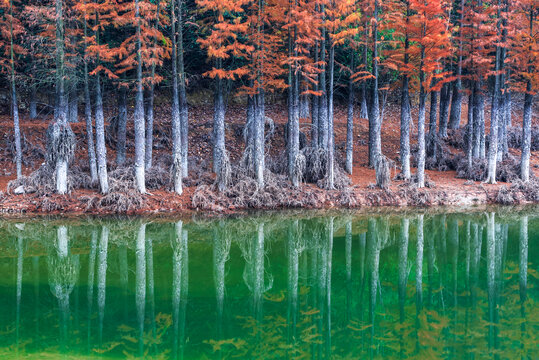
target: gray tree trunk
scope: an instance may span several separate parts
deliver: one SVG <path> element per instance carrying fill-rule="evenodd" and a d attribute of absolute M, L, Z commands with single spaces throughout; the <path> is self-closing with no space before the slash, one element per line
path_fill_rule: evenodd
<path fill-rule="evenodd" d="M 71 123 L 77 123 L 78 121 L 78 93 L 77 89 L 78 85 L 76 81 L 73 82 L 71 92 L 69 99 L 68 120 Z"/>
<path fill-rule="evenodd" d="M 255 177 L 257 181 L 259 188 L 263 189 L 264 185 L 265 156 L 264 124 L 265 126 L 264 90 L 259 87 L 258 92 L 255 96 L 255 146 L 254 153 L 255 173 Z"/>
<path fill-rule="evenodd" d="M 361 85 L 361 103 L 360 118 L 364 119 L 368 119 L 368 113 L 367 90 L 367 82 L 364 80 Z M 364 71 L 367 71 L 368 67 L 368 47 L 367 43 L 368 39 L 369 27 L 367 22 L 365 22 L 364 40 L 363 49 L 363 57 L 362 61 L 365 67 Z"/>
<path fill-rule="evenodd" d="M 425 184 L 425 157 L 426 153 L 425 148 L 425 123 L 426 103 L 426 99 L 427 95 L 423 85 L 424 79 L 423 62 L 425 51 L 422 47 L 421 57 L 420 74 L 420 86 L 419 105 L 418 128 L 418 156 L 417 163 L 418 161 L 417 170 L 417 188 L 423 188 Z"/>
<path fill-rule="evenodd" d="M 183 177 L 188 177 L 188 127 L 189 119 L 187 98 L 186 91 L 186 82 L 184 64 L 183 32 L 183 6 L 184 0 L 179 0 L 178 11 L 178 34 L 177 57 L 178 65 L 179 87 L 180 124 L 181 138 L 181 147 L 182 171 Z"/>
<path fill-rule="evenodd" d="M 321 57 L 322 67 L 320 76 L 320 80 L 319 89 L 322 93 L 319 100 L 319 109 L 318 113 L 319 117 L 318 121 L 319 123 L 319 146 L 323 149 L 327 151 L 328 149 L 328 136 L 329 132 L 328 127 L 328 97 L 327 92 L 326 69 L 326 64 L 325 66 L 326 58 L 325 54 L 326 52 L 326 31 L 324 27 L 322 31 L 321 46 Z M 322 12 L 325 10 L 322 6 Z"/>
<path fill-rule="evenodd" d="M 100 75 L 98 72 L 96 78 L 96 107 L 95 111 L 96 115 L 96 141 L 97 163 L 97 169 L 101 192 L 102 194 L 106 194 L 109 190 L 108 180 L 107 165 L 105 135 L 104 123 L 103 102 Z M 96 41 L 99 46 L 100 43 L 100 32 L 98 27 L 96 33 Z M 96 13 L 96 25 L 99 25 L 99 18 Z M 99 64 L 99 56 L 98 58 L 98 66 Z"/>
<path fill-rule="evenodd" d="M 319 116 L 320 98 L 316 95 L 312 95 L 311 104 L 312 108 L 311 113 L 311 146 L 317 149 L 319 140 Z M 315 44 L 314 53 L 315 63 L 318 63 L 319 59 L 319 42 L 315 40 Z M 315 85 L 315 91 L 320 91 L 319 81 Z"/>
<path fill-rule="evenodd" d="M 116 163 L 119 167 L 124 164 L 126 160 L 126 137 L 127 115 L 127 91 L 125 87 L 121 86 L 119 87 L 117 99 L 118 113 L 117 141 L 116 148 Z"/>
<path fill-rule="evenodd" d="M 145 118 L 146 116 L 145 123 L 146 128 L 145 131 L 145 168 L 149 170 L 152 166 L 153 150 L 153 145 L 154 113 L 154 86 L 155 85 L 151 84 L 147 92 L 146 103 Z"/>
<path fill-rule="evenodd" d="M 378 46 L 377 42 L 378 30 L 377 24 L 378 20 L 378 13 L 379 9 L 378 0 L 375 0 L 374 5 L 374 19 L 372 33 L 373 46 L 372 65 L 372 75 L 374 76 L 371 93 L 371 101 L 369 117 L 369 165 L 372 166 L 375 164 L 377 157 L 382 154 L 381 147 L 381 131 L 380 114 L 378 88 Z"/>
<path fill-rule="evenodd" d="M 335 151 L 334 144 L 334 78 L 335 56 L 335 47 L 331 39 L 330 40 L 329 45 L 330 43 L 329 70 L 329 94 L 328 98 L 329 102 L 328 107 L 328 175 L 328 189 L 334 189 L 334 159 L 335 161 L 334 152 Z"/>
<path fill-rule="evenodd" d="M 476 81 L 474 85 L 473 94 L 473 102 L 474 100 L 473 111 L 474 136 L 473 143 L 473 158 L 480 158 L 482 153 L 481 149 L 482 139 L 482 122 L 484 119 L 484 98 L 481 87 L 481 81 Z"/>
<path fill-rule="evenodd" d="M 136 56 L 137 60 L 136 75 L 136 92 L 134 118 L 135 142 L 135 177 L 137 190 L 141 193 L 146 193 L 145 176 L 145 132 L 144 97 L 142 80 L 142 76 L 141 31 L 140 17 L 139 0 L 135 0 L 135 18 L 137 23 L 136 28 Z"/>
<path fill-rule="evenodd" d="M 102 94 L 100 80 L 100 76 L 98 73 L 96 81 L 96 111 L 95 109 L 96 117 L 96 141 L 97 163 L 97 167 L 101 193 L 104 194 L 108 193 L 109 189 L 108 179 L 107 164 L 105 137 L 103 106 Z"/>
<path fill-rule="evenodd" d="M 176 14 L 176 0 L 171 1 L 171 19 L 172 41 L 172 84 L 173 90 L 172 109 L 171 113 L 172 119 L 172 137 L 173 145 L 172 154 L 173 160 L 172 175 L 174 187 L 174 192 L 181 195 L 183 191 L 183 185 L 182 181 L 183 175 L 182 167 L 181 138 L 181 124 L 180 105 L 179 94 L 177 60 L 178 56 L 178 51 L 177 47 L 178 43 L 178 35 L 176 27 L 177 23 Z"/>
<path fill-rule="evenodd" d="M 489 139 L 488 166 L 486 183 L 495 184 L 496 180 L 497 154 L 498 152 L 498 126 L 500 97 L 500 76 L 498 73 L 502 65 L 500 64 L 501 52 L 501 48 L 496 45 L 495 69 L 494 82 L 494 88 L 492 97 L 491 114 L 490 135 Z M 498 8 L 498 32 L 499 34 L 500 20 L 500 11 Z M 499 4 L 500 0 L 498 0 Z"/>
<path fill-rule="evenodd" d="M 401 109 L 400 120 L 401 124 L 400 131 L 400 149 L 401 173 L 404 179 L 407 180 L 411 177 L 410 170 L 410 124 L 411 114 L 409 94 L 408 83 L 408 76 L 404 74 L 401 92 Z M 405 63 L 407 63 L 407 53 L 405 56 Z"/>
<path fill-rule="evenodd" d="M 456 76 L 457 78 L 453 85 L 453 92 L 452 101 L 449 120 L 449 129 L 457 129 L 460 127 L 462 107 L 462 72 L 463 46 L 462 33 L 464 14 L 464 1 L 460 1 L 460 9 L 458 23 L 459 29 L 457 35 L 459 39 L 458 42 L 458 60 Z"/>
<path fill-rule="evenodd" d="M 37 117 L 37 89 L 36 85 L 33 85 L 31 89 L 30 98 L 29 111 L 29 115 L 30 119 L 36 119 Z"/>
<path fill-rule="evenodd" d="M 67 121 L 67 106 L 65 92 L 65 74 L 64 33 L 63 10 L 63 0 L 56 0 L 56 84 L 57 102 L 55 116 L 55 122 L 61 128 L 69 128 Z M 67 191 L 67 182 L 68 162 L 69 160 L 67 156 L 55 156 L 56 160 L 55 168 L 56 178 L 56 191 L 60 194 L 65 194 Z M 54 152 L 58 149 L 47 149 Z"/>
<path fill-rule="evenodd" d="M 445 83 L 442 87 L 440 94 L 440 106 L 439 129 L 439 138 L 443 138 L 447 137 L 448 117 L 449 108 L 451 97 L 450 89 L 451 90 L 449 83 Z"/>
<path fill-rule="evenodd" d="M 220 175 L 226 165 L 226 161 L 225 157 L 227 156 L 225 148 L 225 131 L 224 127 L 225 113 L 223 88 L 222 79 L 216 79 L 216 85 L 214 99 L 213 137 L 213 171 L 217 174 L 218 182 L 218 189 L 223 192 L 227 185 L 227 181 L 226 177 Z"/>
<path fill-rule="evenodd" d="M 438 91 L 431 91 L 430 96 L 431 94 L 431 99 L 429 117 L 428 145 L 429 147 L 428 151 L 435 160 L 437 157 L 437 120 L 438 98 Z"/>
<path fill-rule="evenodd" d="M 474 129 L 476 126 L 474 120 L 474 91 L 472 90 L 469 95 L 468 100 L 468 111 L 467 116 L 468 116 L 466 136 L 467 138 L 467 153 L 468 169 L 472 170 L 471 169 L 473 164 L 473 152 L 474 146 L 473 142 L 474 136 Z"/>
<path fill-rule="evenodd" d="M 12 57 L 11 67 L 12 67 L 11 82 L 11 88 L 12 112 L 14 125 L 15 147 L 16 152 L 15 155 L 16 170 L 17 178 L 22 178 L 22 157 L 21 136 L 19 120 L 19 114 L 17 96 L 16 91 L 14 71 L 14 63 Z M 13 57 L 13 49 L 12 51 L 12 55 Z"/>
<path fill-rule="evenodd" d="M 84 61 L 84 91 L 85 113 L 86 132 L 87 144 L 87 148 L 90 171 L 91 179 L 93 183 L 97 183 L 98 179 L 96 156 L 94 140 L 91 102 L 89 86 L 88 63 L 86 59 Z M 87 33 L 87 26 L 85 20 L 84 25 L 84 37 L 86 41 L 88 34 Z M 86 42 L 85 43 L 85 48 L 84 52 L 86 53 Z"/>
<path fill-rule="evenodd" d="M 525 95 L 524 104 L 522 132 L 522 139 L 521 162 L 521 180 L 526 182 L 529 181 L 530 175 L 530 161 L 531 139 L 531 125 L 532 113 L 533 95 L 531 95 L 531 84 L 532 83 L 528 82 L 527 87 L 528 91 Z"/>
<path fill-rule="evenodd" d="M 297 158 L 299 154 L 299 119 L 300 113 L 299 84 L 298 64 L 295 60 L 294 63 L 290 65 L 289 76 L 289 113 L 288 136 L 287 142 L 288 146 L 288 164 L 289 178 L 295 188 L 299 186 L 300 178 L 299 169 L 296 169 L 297 162 Z M 297 48 L 296 44 L 297 30 L 294 26 L 293 35 L 290 36 L 289 52 L 290 56 L 297 57 Z"/>
<path fill-rule="evenodd" d="M 350 65 L 351 72 L 348 86 L 349 90 L 347 118 L 347 124 L 346 147 L 346 170 L 348 174 L 352 174 L 353 168 L 353 158 L 354 136 L 354 106 L 355 100 L 354 87 L 354 83 L 352 77 L 355 65 L 354 64 L 354 53 L 352 53 L 351 66 Z"/>

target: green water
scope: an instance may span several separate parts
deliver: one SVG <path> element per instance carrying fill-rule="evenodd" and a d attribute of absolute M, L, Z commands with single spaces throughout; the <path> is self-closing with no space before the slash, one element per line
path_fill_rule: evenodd
<path fill-rule="evenodd" d="M 141 357 L 149 359 L 264 358 L 416 358 L 431 359 L 538 358 L 539 335 L 538 280 L 539 244 L 539 211 L 535 209 L 519 212 L 503 209 L 495 213 L 378 215 L 374 216 L 342 214 L 270 214 L 230 219 L 177 221 L 157 219 L 27 220 L 0 221 L 0 358 L 122 358 Z"/>

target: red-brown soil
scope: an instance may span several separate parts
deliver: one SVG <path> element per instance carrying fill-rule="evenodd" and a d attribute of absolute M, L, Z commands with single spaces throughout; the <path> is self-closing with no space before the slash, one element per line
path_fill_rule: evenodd
<path fill-rule="evenodd" d="M 354 167 L 351 179 L 354 192 L 358 201 L 357 206 L 382 205 L 408 205 L 413 204 L 405 199 L 380 190 L 374 190 L 368 187 L 374 182 L 374 170 L 368 167 L 368 150 L 367 146 L 368 130 L 368 120 L 356 118 L 354 140 Z M 434 195 L 434 200 L 428 205 L 469 205 L 492 202 L 503 183 L 488 185 L 477 182 L 465 185 L 466 179 L 457 179 L 455 171 L 438 172 L 428 170 L 427 175 L 435 184 L 435 188 L 420 190 Z M 211 151 L 212 106 L 207 105 L 198 105 L 190 108 L 190 120 L 189 155 L 210 161 Z M 131 212 L 148 214 L 155 213 L 177 213 L 194 210 L 191 203 L 195 187 L 186 187 L 183 195 L 179 196 L 165 190 L 153 190 L 146 197 L 145 206 Z M 395 161 L 398 157 L 399 146 L 400 110 L 397 103 L 387 103 L 382 128 L 382 149 L 384 154 Z M 237 161 L 240 157 L 244 145 L 241 133 L 245 120 L 244 106 L 233 104 L 228 107 L 226 123 L 226 145 L 233 161 Z M 6 192 L 8 182 L 15 178 L 15 170 L 8 147 L 9 143 L 8 139 L 12 136 L 12 119 L 4 114 L 0 119 L 0 192 Z M 39 213 L 45 211 L 40 208 L 38 199 L 31 194 L 14 196 L 5 194 L 3 201 L 0 194 L 0 213 Z M 34 149 L 34 154 L 44 151 L 44 142 L 45 132 L 50 120 L 47 118 L 30 120 L 24 116 L 21 120 L 21 131 Z M 100 197 L 94 190 L 75 190 L 67 196 L 54 195 L 50 198 L 59 204 L 57 213 L 82 213 L 86 211 L 81 197 Z M 276 125 L 276 132 L 271 143 L 270 153 L 275 155 L 284 149 L 284 128 L 287 118 L 285 106 L 279 104 L 267 106 L 267 116 L 273 119 Z M 155 145 L 154 158 L 170 151 L 159 140 L 169 133 L 170 112 L 165 104 L 156 107 Z M 346 136 L 346 108 L 339 106 L 335 113 L 335 142 L 338 156 L 344 157 L 344 144 Z M 85 162 L 86 156 L 85 126 L 81 113 L 80 122 L 71 125 L 77 137 L 76 158 L 79 163 Z M 28 175 L 43 163 L 43 157 L 34 155 L 32 159 L 25 161 L 23 173 Z M 521 104 L 514 103 L 513 126 L 521 126 Z M 536 176 L 539 175 L 539 151 L 533 151 L 531 158 L 531 167 Z M 310 131 L 310 123 L 307 118 L 301 121 L 301 130 L 308 135 Z M 393 180 L 390 190 L 394 195 L 401 188 L 402 182 Z M 321 207 L 333 207 L 338 206 L 329 195 Z M 109 165 L 113 166 L 115 155 L 114 149 L 108 148 Z M 133 155 L 133 142 L 128 140 L 128 157 Z M 462 125 L 466 123 L 467 108 L 464 104 Z M 417 136 L 417 128 L 411 132 L 413 145 Z M 511 154 L 519 157 L 521 152 L 517 149 L 511 149 Z M 114 114 L 109 112 L 106 118 L 110 119 Z M 417 119 L 417 114 L 413 112 L 413 120 Z M 485 119 L 489 119 L 488 108 Z M 451 149 L 455 153 L 461 150 Z M 24 157 L 28 158 L 28 150 Z M 536 123 L 536 117 L 531 122 Z"/>

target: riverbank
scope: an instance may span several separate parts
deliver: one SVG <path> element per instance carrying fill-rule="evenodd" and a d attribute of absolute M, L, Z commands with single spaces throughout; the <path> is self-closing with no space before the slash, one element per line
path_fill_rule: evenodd
<path fill-rule="evenodd" d="M 256 207 L 248 207 L 236 206 L 227 201 L 209 199 L 201 205 L 199 198 L 200 188 L 187 186 L 181 196 L 162 190 L 150 190 L 148 194 L 143 196 L 131 193 L 123 193 L 111 194 L 107 197 L 99 194 L 94 190 L 73 190 L 69 195 L 45 194 L 5 194 L 0 196 L 0 216 L 7 216 L 47 214 L 56 215 L 62 214 L 73 215 L 152 215 L 157 214 L 182 215 L 203 212 L 230 214 L 258 209 L 262 210 L 294 208 L 317 209 L 369 209 L 373 207 L 431 207 L 445 206 L 461 208 L 492 204 L 519 205 L 538 203 L 528 193 L 509 183 L 501 183 L 490 185 L 453 178 L 450 173 L 428 172 L 434 187 L 419 189 L 396 180 L 388 190 L 372 188 L 367 182 L 368 174 L 353 176 L 351 187 L 340 190 L 325 190 L 309 184 L 304 185 L 281 206 L 267 206 L 263 204 Z M 305 199 L 297 196 L 302 193 Z"/>
<path fill-rule="evenodd" d="M 115 154 L 114 138 L 107 138 L 107 155 L 109 162 L 109 174 L 112 192 L 106 196 L 99 195 L 96 184 L 90 184 L 86 153 L 85 123 L 81 122 L 71 124 L 77 140 L 75 163 L 71 165 L 72 189 L 68 195 L 62 196 L 54 194 L 51 171 L 34 176 L 43 163 L 45 151 L 44 134 L 50 119 L 44 118 L 32 120 L 22 117 L 21 124 L 23 136 L 23 173 L 27 176 L 34 174 L 33 184 L 14 191 L 18 186 L 8 187 L 9 182 L 15 179 L 15 171 L 12 159 L 12 124 L 10 116 L 0 116 L 0 130 L 3 136 L 0 140 L 0 217 L 12 214 L 82 214 L 105 215 L 120 214 L 137 215 L 194 213 L 201 212 L 228 214 L 256 209 L 281 209 L 290 208 L 323 209 L 390 207 L 472 206 L 494 204 L 527 204 L 539 201 L 538 191 L 526 189 L 519 183 L 500 182 L 494 185 L 464 179 L 458 172 L 463 153 L 462 134 L 457 129 L 444 141 L 442 160 L 427 172 L 427 188 L 419 189 L 410 184 L 394 179 L 387 190 L 374 188 L 375 176 L 374 170 L 368 167 L 367 153 L 368 123 L 366 119 L 356 119 L 353 172 L 351 176 L 339 173 L 340 179 L 349 184 L 338 190 L 325 190 L 314 184 L 304 184 L 298 190 L 292 187 L 284 175 L 277 175 L 279 165 L 283 163 L 284 131 L 287 119 L 285 109 L 280 105 L 269 106 L 267 110 L 275 125 L 273 135 L 268 142 L 268 167 L 276 172 L 269 173 L 265 191 L 258 191 L 255 182 L 245 177 L 237 179 L 225 196 L 214 190 L 211 170 L 211 108 L 201 105 L 193 107 L 189 141 L 190 176 L 185 181 L 184 193 L 180 196 L 170 193 L 170 153 L 168 137 L 167 107 L 156 107 L 154 165 L 147 174 L 148 195 L 139 195 L 134 189 L 129 167 L 119 168 L 114 164 Z M 398 165 L 399 147 L 399 108 L 397 103 L 389 103 L 382 134 L 382 152 Z M 245 120 L 243 112 L 232 108 L 227 113 L 226 138 L 232 164 L 239 162 L 244 148 L 242 132 Z M 335 126 L 336 162 L 342 165 L 346 138 L 346 108 L 341 106 L 336 109 Z M 521 151 L 513 143 L 508 152 L 513 165 L 503 167 L 507 179 L 507 169 L 511 170 L 513 180 Z M 531 170 L 535 177 L 539 176 L 539 151 L 533 150 L 531 156 Z M 128 127 L 128 154 L 133 152 L 133 129 Z M 513 125 L 516 132 L 520 126 L 521 113 L 515 112 Z M 301 130 L 308 135 L 309 119 L 302 119 Z M 480 160 L 472 171 L 484 171 Z M 399 170 L 393 166 L 390 177 L 395 178 Z M 413 131 L 411 139 L 414 149 L 416 135 Z M 108 109 L 107 120 L 115 115 Z"/>

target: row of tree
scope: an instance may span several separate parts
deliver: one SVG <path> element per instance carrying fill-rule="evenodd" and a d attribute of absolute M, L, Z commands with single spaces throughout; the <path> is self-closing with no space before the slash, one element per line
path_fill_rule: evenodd
<path fill-rule="evenodd" d="M 213 146 L 213 168 L 221 191 L 227 186 L 230 168 L 225 141 L 225 114 L 230 93 L 246 98 L 245 165 L 260 187 L 264 187 L 265 139 L 264 135 L 266 94 L 286 92 L 288 96 L 288 120 L 286 128 L 287 171 L 291 182 L 297 187 L 301 181 L 305 158 L 300 148 L 300 118 L 311 117 L 310 147 L 320 149 L 327 158 L 326 174 L 329 189 L 334 187 L 335 171 L 334 108 L 335 92 L 341 90 L 335 76 L 348 78 L 347 90 L 349 96 L 346 149 L 346 171 L 352 173 L 353 153 L 354 103 L 360 103 L 360 117 L 369 120 L 369 164 L 379 170 L 378 164 L 384 160 L 381 143 L 382 112 L 380 95 L 399 89 L 401 97 L 400 165 L 403 179 L 410 179 L 410 142 L 412 119 L 411 105 L 413 96 L 418 97 L 417 138 L 417 185 L 423 188 L 425 180 L 425 157 L 436 155 L 440 138 L 447 137 L 447 130 L 461 127 L 463 98 L 469 98 L 466 130 L 468 167 L 472 167 L 474 159 L 488 158 L 488 183 L 496 183 L 496 164 L 508 153 L 507 130 L 511 123 L 512 93 L 524 94 L 521 179 L 528 181 L 533 97 L 539 84 L 537 32 L 539 5 L 536 0 L 363 0 L 239 0 L 235 1 L 207 0 L 46 0 L 27 3 L 11 0 L 2 3 L 1 34 L 2 60 L 11 88 L 18 177 L 22 174 L 22 156 L 17 95 L 18 77 L 30 90 L 30 117 L 37 116 L 37 90 L 55 88 L 54 117 L 47 134 L 47 163 L 56 171 L 57 193 L 66 193 L 68 165 L 73 155 L 74 139 L 69 123 L 77 118 L 79 93 L 83 97 L 91 178 L 99 183 L 102 194 L 109 192 L 103 108 L 103 85 L 111 86 L 118 94 L 118 142 L 116 163 L 122 165 L 126 159 L 127 93 L 134 93 L 135 175 L 138 192 L 145 193 L 145 169 L 152 167 L 154 92 L 156 85 L 172 86 L 171 113 L 174 192 L 182 194 L 182 178 L 188 175 L 188 114 L 187 91 L 188 79 L 200 74 L 212 80 L 214 88 Z M 206 63 L 198 61 L 187 72 L 184 62 L 186 56 L 205 56 Z M 485 124 L 485 102 L 491 98 L 490 129 Z M 427 101 L 430 96 L 428 134 L 426 128 Z"/>

